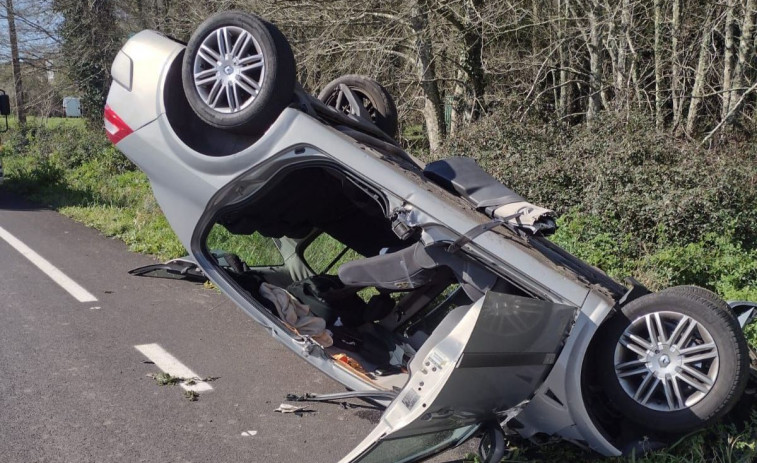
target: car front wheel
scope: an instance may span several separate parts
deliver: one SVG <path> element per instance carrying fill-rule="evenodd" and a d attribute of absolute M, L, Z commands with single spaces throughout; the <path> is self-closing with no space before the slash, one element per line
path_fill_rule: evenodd
<path fill-rule="evenodd" d="M 644 296 L 629 303 L 601 328 L 601 341 L 598 354 L 601 380 L 607 395 L 621 413 L 647 428 L 666 433 L 683 433 L 705 426 L 728 412 L 742 395 L 748 376 L 748 347 L 737 320 L 726 304 L 715 295 L 701 288 L 689 287 L 679 287 Z"/>

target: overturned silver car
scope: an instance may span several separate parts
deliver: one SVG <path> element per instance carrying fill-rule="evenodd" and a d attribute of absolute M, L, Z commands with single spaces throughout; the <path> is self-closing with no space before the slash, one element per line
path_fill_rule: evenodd
<path fill-rule="evenodd" d="M 554 213 L 527 202 L 465 157 L 422 164 L 396 143 L 396 110 L 389 94 L 377 83 L 360 75 L 338 78 L 316 98 L 304 92 L 295 81 L 295 61 L 285 38 L 274 26 L 253 15 L 234 11 L 214 15 L 199 27 L 187 45 L 148 30 L 133 36 L 115 58 L 105 116 L 106 131 L 115 145 L 148 175 L 155 195 L 170 224 L 190 254 L 190 261 L 170 264 L 164 271 L 210 279 L 236 304 L 303 359 L 354 392 L 350 395 L 369 399 L 387 407 L 378 425 L 342 462 L 417 462 L 478 435 L 484 461 L 499 461 L 505 451 L 505 434 L 517 433 L 526 438 L 559 437 L 609 456 L 627 452 L 645 438 L 662 443 L 723 417 L 742 397 L 750 375 L 749 351 L 738 316 L 753 303 L 728 304 L 709 291 L 695 287 L 676 287 L 652 294 L 632 279 L 626 287 L 561 249 L 544 237 L 555 230 Z M 219 229 L 248 238 L 253 250 L 246 259 L 210 250 L 207 237 Z M 191 272 L 181 271 L 183 264 L 198 266 Z"/>

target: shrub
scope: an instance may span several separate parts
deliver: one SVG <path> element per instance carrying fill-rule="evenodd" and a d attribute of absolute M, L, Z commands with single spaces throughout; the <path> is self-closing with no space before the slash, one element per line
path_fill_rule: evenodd
<path fill-rule="evenodd" d="M 728 299 L 744 299 L 757 300 L 757 249 L 746 249 L 734 239 L 731 233 L 708 233 L 701 240 L 681 246 L 669 244 L 663 246 L 655 252 L 645 256 L 638 262 L 638 274 L 646 280 L 652 282 L 653 286 L 661 287 L 684 284 L 694 284 L 712 289 Z"/>
<path fill-rule="evenodd" d="M 10 132 L 2 152 L 3 156 L 20 155 L 27 155 L 39 160 L 55 156 L 61 167 L 68 169 L 73 169 L 89 161 L 97 159 L 105 163 L 112 172 L 122 172 L 128 170 L 134 170 L 134 165 L 114 147 L 105 136 L 103 129 L 94 129 L 83 124 L 61 124 L 49 127 L 29 125 L 23 130 L 15 130 Z"/>
<path fill-rule="evenodd" d="M 707 233 L 722 230 L 725 224 L 733 224 L 734 237 L 745 243 L 757 243 L 757 229 L 751 226 L 757 219 L 757 150 L 732 144 L 717 151 L 706 150 L 693 143 L 674 139 L 657 133 L 651 121 L 637 115 L 629 121 L 608 113 L 590 127 L 567 128 L 543 123 L 519 123 L 500 111 L 484 118 L 447 143 L 437 156 L 471 156 L 504 183 L 530 200 L 564 213 L 571 210 L 617 220 L 618 232 L 633 236 L 648 246 L 655 246 L 663 228 L 671 241 L 680 244 L 696 241 Z"/>
<path fill-rule="evenodd" d="M 583 213 L 573 210 L 558 219 L 558 232 L 554 235 L 553 240 L 570 253 L 603 270 L 615 278 L 622 278 L 634 274 L 637 266 L 636 260 L 642 251 L 637 241 L 630 234 L 619 231 L 617 222 L 610 218 L 604 218 Z"/>
<path fill-rule="evenodd" d="M 616 277 L 635 276 L 653 289 L 680 284 L 695 284 L 715 290 L 727 298 L 757 299 L 757 228 L 752 225 L 757 222 L 757 148 L 734 143 L 716 150 L 706 150 L 695 144 L 658 134 L 652 122 L 635 115 L 628 122 L 608 113 L 592 127 L 569 128 L 539 121 L 515 122 L 502 110 L 480 120 L 449 141 L 436 157 L 471 156 L 501 181 L 531 201 L 554 209 L 562 214 L 554 240 L 570 252 Z"/>

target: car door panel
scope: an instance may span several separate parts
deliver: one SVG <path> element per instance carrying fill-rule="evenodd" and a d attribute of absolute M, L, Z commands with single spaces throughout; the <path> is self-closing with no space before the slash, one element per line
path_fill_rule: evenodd
<path fill-rule="evenodd" d="M 576 313 L 575 307 L 490 291 L 472 306 L 457 308 L 450 312 L 417 353 L 409 365 L 410 377 L 404 389 L 387 409 L 376 429 L 342 462 L 419 461 L 430 454 L 412 452 L 416 447 L 408 443 L 432 441 L 436 453 L 457 444 L 474 432 L 479 424 L 499 419 L 528 400 L 547 374 L 555 360 Z M 398 455 L 396 448 L 407 446 L 408 455 Z M 383 444 L 391 440 L 394 445 Z"/>

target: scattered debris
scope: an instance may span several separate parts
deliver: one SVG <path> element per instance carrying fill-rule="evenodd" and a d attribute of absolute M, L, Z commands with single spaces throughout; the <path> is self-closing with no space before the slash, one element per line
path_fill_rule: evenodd
<path fill-rule="evenodd" d="M 196 391 L 188 390 L 184 392 L 184 395 L 188 400 L 193 402 L 198 400 L 199 396 L 199 392 L 198 394 Z"/>
<path fill-rule="evenodd" d="M 295 406 L 290 404 L 282 403 L 278 408 L 274 410 L 274 412 L 287 413 L 295 413 L 312 412 L 312 410 L 307 410 L 307 406 Z"/>
<path fill-rule="evenodd" d="M 173 376 L 168 373 L 163 372 L 150 375 L 157 383 L 157 384 L 162 386 L 169 385 L 175 385 L 181 383 L 186 379 L 179 377 Z"/>
<path fill-rule="evenodd" d="M 165 372 L 150 374 L 146 375 L 147 376 L 153 378 L 160 386 L 181 384 L 182 383 L 188 386 L 196 385 L 199 381 L 206 382 L 211 382 L 221 378 L 219 377 L 209 376 L 202 379 L 198 377 L 187 378 L 175 376 Z M 149 364 L 155 364 L 151 361 L 142 361 L 142 363 Z"/>
<path fill-rule="evenodd" d="M 101 308 L 101 306 L 94 306 L 89 308 L 91 309 L 89 310 L 100 310 Z"/>
<path fill-rule="evenodd" d="M 247 437 L 251 437 L 256 435 L 258 431 L 254 430 L 249 430 L 241 433 L 241 436 Z"/>
<path fill-rule="evenodd" d="M 386 399 L 391 400 L 397 397 L 398 391 L 350 391 L 338 393 L 319 394 L 307 393 L 303 395 L 291 394 L 287 394 L 285 400 L 299 402 L 305 401 L 312 402 L 338 402 L 343 399 L 360 398 Z"/>

